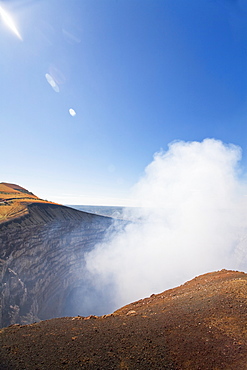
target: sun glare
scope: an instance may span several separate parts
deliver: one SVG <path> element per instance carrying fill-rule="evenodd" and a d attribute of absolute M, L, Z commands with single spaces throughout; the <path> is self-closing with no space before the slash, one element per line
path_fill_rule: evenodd
<path fill-rule="evenodd" d="M 74 109 L 70 108 L 69 110 L 69 114 L 73 117 L 76 116 L 76 113 Z"/>
<path fill-rule="evenodd" d="M 14 22 L 11 16 L 1 7 L 0 8 L 0 17 L 5 23 L 19 39 L 22 40 L 22 38 L 19 32 L 16 27 Z"/>

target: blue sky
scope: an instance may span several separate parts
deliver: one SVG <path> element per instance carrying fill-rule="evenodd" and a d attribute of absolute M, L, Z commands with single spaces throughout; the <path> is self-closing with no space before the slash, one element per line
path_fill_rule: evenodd
<path fill-rule="evenodd" d="M 156 152 L 162 149 L 166 150 L 169 143 L 175 140 L 200 141 L 208 137 L 240 145 L 243 151 L 242 167 L 246 173 L 247 161 L 247 138 L 246 131 L 247 109 L 247 1 L 238 0 L 23 0 L 13 1 L 0 1 L 0 5 L 14 20 L 17 28 L 22 37 L 22 42 L 0 18 L 0 124 L 1 132 L 0 155 L 1 181 L 16 183 L 31 190 L 40 197 L 64 204 L 128 204 L 129 190 L 138 180 Z M 55 83 L 55 91 L 48 82 L 49 78 Z M 77 113 L 74 117 L 68 113 L 71 108 Z"/>

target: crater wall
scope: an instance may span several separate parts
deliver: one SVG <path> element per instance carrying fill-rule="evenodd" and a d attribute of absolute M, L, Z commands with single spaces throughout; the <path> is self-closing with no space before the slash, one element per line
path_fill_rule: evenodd
<path fill-rule="evenodd" d="M 96 243 L 100 242 L 112 223 L 112 219 L 75 210 L 71 208 L 52 204 L 31 204 L 27 215 L 0 225 L 1 302 L 0 313 L 0 326 L 4 327 L 15 323 L 26 324 L 41 320 L 68 315 L 85 314 L 78 310 L 87 311 L 88 305 L 84 301 L 90 288 L 90 282 L 85 272 L 84 254 L 92 249 Z M 95 292 L 90 291 L 91 298 Z"/>

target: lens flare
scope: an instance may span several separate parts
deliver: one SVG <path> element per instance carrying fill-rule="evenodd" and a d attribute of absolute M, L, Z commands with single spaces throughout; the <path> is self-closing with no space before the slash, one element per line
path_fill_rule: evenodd
<path fill-rule="evenodd" d="M 69 114 L 73 117 L 76 116 L 76 113 L 74 109 L 70 108 L 69 110 Z"/>
<path fill-rule="evenodd" d="M 59 86 L 57 84 L 53 78 L 50 74 L 46 73 L 45 76 L 47 81 L 55 92 L 60 92 Z"/>
<path fill-rule="evenodd" d="M 0 17 L 4 22 L 17 37 L 21 40 L 22 40 L 22 38 L 19 32 L 16 27 L 14 22 L 11 16 L 1 7 L 0 8 Z"/>

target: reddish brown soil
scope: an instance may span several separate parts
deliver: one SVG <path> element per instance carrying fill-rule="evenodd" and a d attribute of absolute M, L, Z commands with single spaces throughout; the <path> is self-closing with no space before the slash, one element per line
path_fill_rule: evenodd
<path fill-rule="evenodd" d="M 223 271 L 202 275 L 179 287 L 134 303 L 124 307 L 113 314 L 101 317 L 92 316 L 87 318 L 79 317 L 54 319 L 26 326 L 15 325 L 1 330 L 0 338 L 1 350 L 0 348 L 1 369 L 134 369 L 187 369 L 242 370 L 247 369 L 247 274 L 238 272 L 222 270 Z"/>

